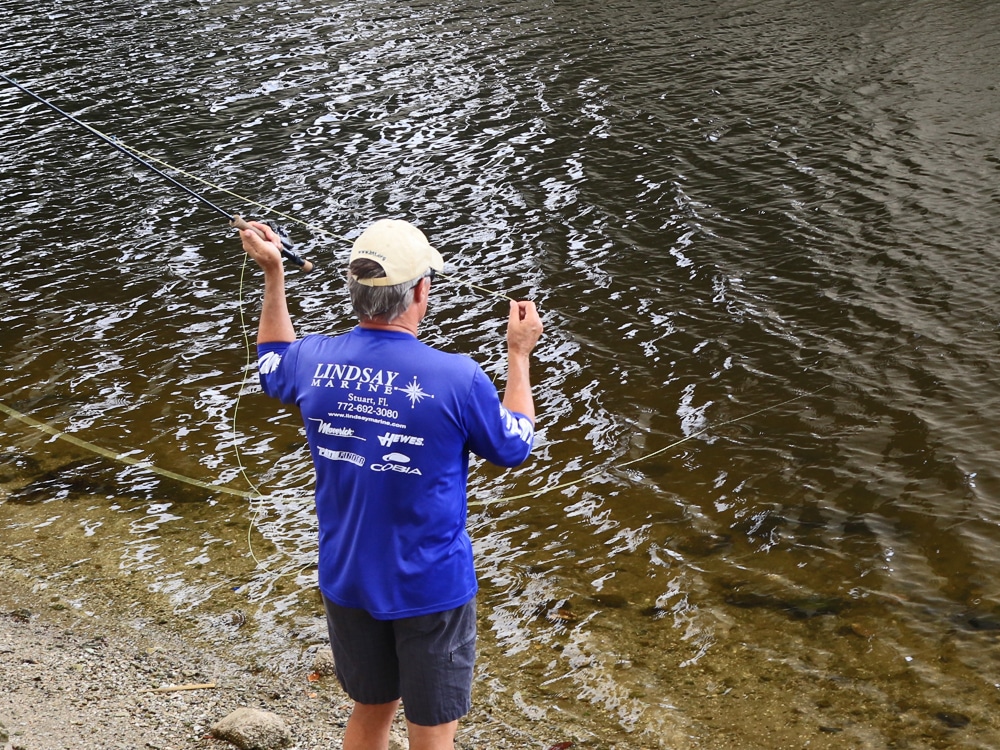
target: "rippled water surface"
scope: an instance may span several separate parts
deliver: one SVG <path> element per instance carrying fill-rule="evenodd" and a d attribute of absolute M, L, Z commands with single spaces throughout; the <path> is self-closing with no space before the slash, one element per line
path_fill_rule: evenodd
<path fill-rule="evenodd" d="M 476 702 L 525 730 L 536 745 L 568 739 L 588 747 L 997 747 L 1000 743 L 1000 388 L 995 363 L 1000 334 L 1000 241 L 1000 5 L 978 1 L 482 2 L 89 2 L 0 0 L 0 70 L 99 130 L 181 171 L 172 173 L 230 211 L 265 215 L 251 200 L 280 211 L 316 272 L 290 275 L 289 295 L 299 333 L 338 331 L 350 326 L 340 271 L 350 239 L 375 217 L 408 217 L 443 250 L 452 279 L 436 283 L 425 340 L 473 356 L 502 378 L 504 302 L 459 280 L 538 302 L 547 326 L 534 363 L 540 431 L 536 458 L 514 472 L 475 466 L 470 524 L 480 563 L 482 644 Z M 0 316 L 0 404 L 87 444 L 65 441 L 5 412 L 0 423 L 0 525 L 5 553 L 66 583 L 97 578 L 156 598 L 167 613 L 258 651 L 278 669 L 298 663 L 303 633 L 318 630 L 310 467 L 297 416 L 255 392 L 243 328 L 255 325 L 261 284 L 223 218 L 5 83 L 0 88 L 4 238 Z M 212 491 L 147 471 L 142 463 L 238 492 Z"/>

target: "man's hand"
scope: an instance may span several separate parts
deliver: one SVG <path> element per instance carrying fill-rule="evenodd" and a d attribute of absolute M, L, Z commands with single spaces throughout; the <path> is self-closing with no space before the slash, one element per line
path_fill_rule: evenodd
<path fill-rule="evenodd" d="M 281 241 L 275 232 L 267 225 L 260 222 L 251 221 L 247 222 L 252 229 L 240 230 L 240 235 L 244 250 L 265 272 L 282 271 Z"/>
<path fill-rule="evenodd" d="M 508 409 L 524 415 L 534 422 L 535 416 L 529 373 L 529 356 L 543 332 L 543 326 L 533 302 L 527 301 L 511 301 L 507 330 L 508 359 L 507 380 L 503 404 Z"/>
<path fill-rule="evenodd" d="M 239 230 L 244 250 L 264 270 L 264 293 L 257 340 L 258 344 L 276 342 L 293 342 L 296 337 L 294 328 L 290 318 L 285 297 L 284 278 L 280 239 L 270 227 L 260 222 L 247 222 L 252 229 Z"/>
<path fill-rule="evenodd" d="M 543 331 L 543 325 L 538 314 L 534 303 L 529 301 L 511 301 L 507 329 L 507 342 L 509 355 L 527 357 L 536 345 Z"/>

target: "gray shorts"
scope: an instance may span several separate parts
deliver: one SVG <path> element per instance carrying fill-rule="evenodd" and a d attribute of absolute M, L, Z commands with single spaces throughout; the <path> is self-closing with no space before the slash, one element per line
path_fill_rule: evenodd
<path fill-rule="evenodd" d="M 362 704 L 384 704 L 401 698 L 406 718 L 412 723 L 423 726 L 435 726 L 459 719 L 470 710 L 476 641 L 476 599 L 452 610 L 422 616 L 392 620 L 377 620 L 363 610 L 342 607 L 324 598 L 328 627 L 338 680 L 350 698 Z"/>

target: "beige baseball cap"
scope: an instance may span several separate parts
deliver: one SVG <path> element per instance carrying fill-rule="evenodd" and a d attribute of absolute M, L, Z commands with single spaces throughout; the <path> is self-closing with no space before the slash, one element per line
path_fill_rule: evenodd
<path fill-rule="evenodd" d="M 357 279 L 358 283 L 369 286 L 391 286 L 416 280 L 431 270 L 443 272 L 444 265 L 442 257 L 418 228 L 403 220 L 383 219 L 372 223 L 354 242 L 349 262 L 362 258 L 372 260 L 380 264 L 386 273 L 385 277 Z"/>

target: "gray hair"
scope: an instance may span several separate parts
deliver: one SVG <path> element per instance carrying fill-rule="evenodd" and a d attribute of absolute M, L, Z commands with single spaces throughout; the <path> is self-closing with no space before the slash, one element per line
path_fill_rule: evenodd
<path fill-rule="evenodd" d="M 385 272 L 377 262 L 367 259 L 357 259 L 350 264 L 347 279 L 347 286 L 354 312 L 360 320 L 380 319 L 386 323 L 390 323 L 405 312 L 413 302 L 415 282 L 410 281 L 390 286 L 370 286 L 360 283 L 359 279 L 386 277 Z"/>

